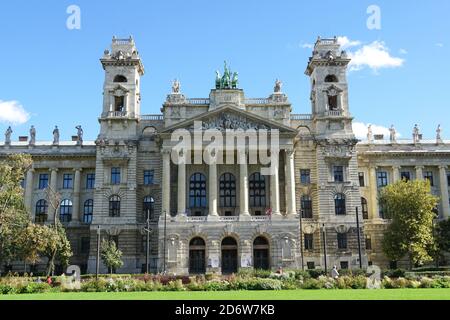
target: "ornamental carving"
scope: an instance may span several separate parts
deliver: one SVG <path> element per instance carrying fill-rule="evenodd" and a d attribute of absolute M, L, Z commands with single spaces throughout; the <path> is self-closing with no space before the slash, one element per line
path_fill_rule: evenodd
<path fill-rule="evenodd" d="M 251 121 L 246 118 L 242 116 L 227 114 L 221 114 L 219 116 L 205 120 L 202 124 L 202 130 L 212 129 L 216 129 L 220 131 L 241 129 L 246 130 L 251 129 L 260 130 L 260 129 L 267 130 L 271 128 L 263 124 L 258 123 Z"/>
<path fill-rule="evenodd" d="M 346 233 L 349 231 L 349 227 L 345 225 L 339 225 L 335 227 L 335 230 L 336 232 L 341 234 Z"/>

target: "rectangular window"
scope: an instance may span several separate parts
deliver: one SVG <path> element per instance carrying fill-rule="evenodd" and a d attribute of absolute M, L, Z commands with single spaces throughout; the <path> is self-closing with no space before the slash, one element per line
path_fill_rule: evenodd
<path fill-rule="evenodd" d="M 304 246 L 305 250 L 313 250 L 313 234 L 304 234 Z"/>
<path fill-rule="evenodd" d="M 48 187 L 49 175 L 47 174 L 40 174 L 39 177 L 39 189 L 44 189 Z"/>
<path fill-rule="evenodd" d="M 405 172 L 401 172 L 401 178 L 402 182 L 403 180 L 408 181 L 411 179 L 411 176 L 409 171 L 403 171 Z"/>
<path fill-rule="evenodd" d="M 89 253 L 90 245 L 90 238 L 88 237 L 82 237 L 81 240 L 80 253 L 84 254 Z"/>
<path fill-rule="evenodd" d="M 73 187 L 73 174 L 64 174 L 63 177 L 63 189 L 72 189 Z"/>
<path fill-rule="evenodd" d="M 360 187 L 364 187 L 365 185 L 364 172 L 359 172 L 358 175 L 359 179 L 359 183 Z"/>
<path fill-rule="evenodd" d="M 108 240 L 111 241 L 113 241 L 115 244 L 117 249 L 118 247 L 119 249 L 119 236 L 117 235 L 113 236 L 109 236 Z"/>
<path fill-rule="evenodd" d="M 337 236 L 338 245 L 338 249 L 347 249 L 347 234 L 345 233 L 338 233 Z"/>
<path fill-rule="evenodd" d="M 307 269 L 311 270 L 314 269 L 315 269 L 315 263 L 312 261 L 308 261 L 307 264 Z"/>
<path fill-rule="evenodd" d="M 111 168 L 111 184 L 119 184 L 121 183 L 121 179 L 120 174 L 121 176 L 120 168 L 118 167 L 115 167 Z"/>
<path fill-rule="evenodd" d="M 344 181 L 343 166 L 333 166 L 333 171 L 334 181 L 337 182 L 342 182 Z"/>
<path fill-rule="evenodd" d="M 95 183 L 95 173 L 89 173 L 88 175 L 87 173 L 86 180 L 86 189 L 94 189 Z"/>
<path fill-rule="evenodd" d="M 428 180 L 429 181 L 431 186 L 434 186 L 433 176 L 433 172 L 431 171 L 426 171 L 424 174 L 424 179 Z"/>
<path fill-rule="evenodd" d="M 310 184 L 310 170 L 308 169 L 301 169 L 300 172 L 300 180 L 301 184 Z"/>
<path fill-rule="evenodd" d="M 341 261 L 340 264 L 340 269 L 348 269 L 349 265 L 348 261 Z"/>
<path fill-rule="evenodd" d="M 389 183 L 388 182 L 387 172 L 383 171 L 379 171 L 381 172 L 377 172 L 377 186 L 380 188 L 385 186 Z"/>
<path fill-rule="evenodd" d="M 447 173 L 447 185 L 450 186 L 450 173 Z"/>
<path fill-rule="evenodd" d="M 154 170 L 145 170 L 144 173 L 144 185 L 152 185 L 154 182 Z"/>
<path fill-rule="evenodd" d="M 366 236 L 365 241 L 366 250 L 372 250 L 372 247 L 371 238 L 367 237 Z"/>

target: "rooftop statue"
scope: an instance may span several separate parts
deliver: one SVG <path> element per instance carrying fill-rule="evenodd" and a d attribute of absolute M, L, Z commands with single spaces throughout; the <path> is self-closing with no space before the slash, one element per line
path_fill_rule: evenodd
<path fill-rule="evenodd" d="M 220 71 L 216 71 L 216 78 L 215 83 L 216 89 L 237 89 L 238 87 L 238 73 L 236 72 L 233 73 L 229 68 L 226 61 L 224 61 L 224 73 L 222 77 L 219 72 Z"/>
<path fill-rule="evenodd" d="M 418 143 L 419 141 L 419 128 L 417 124 L 416 123 L 413 129 L 413 141 L 414 143 Z"/>
<path fill-rule="evenodd" d="M 36 130 L 34 126 L 32 125 L 30 129 L 30 139 L 29 143 L 30 145 L 34 145 L 36 140 Z"/>
<path fill-rule="evenodd" d="M 180 93 L 180 81 L 179 83 L 178 79 L 175 79 L 172 83 L 172 92 L 173 94 L 177 94 Z"/>
<path fill-rule="evenodd" d="M 367 130 L 368 128 L 367 139 L 369 143 L 373 141 L 372 125 L 370 124 L 369 123 Z"/>
<path fill-rule="evenodd" d="M 282 83 L 279 79 L 276 79 L 274 89 L 274 93 L 281 93 Z"/>
<path fill-rule="evenodd" d="M 390 130 L 389 128 L 390 134 L 390 142 L 392 143 L 396 143 L 396 128 L 395 130 L 394 125 L 391 125 Z"/>
<path fill-rule="evenodd" d="M 75 127 L 77 130 L 77 134 L 78 138 L 77 145 L 82 145 L 83 143 L 83 130 L 81 126 L 82 125 L 79 125 Z"/>
<path fill-rule="evenodd" d="M 436 130 L 436 143 L 442 143 L 441 133 L 442 129 L 441 130 L 441 125 L 439 124 Z"/>
<path fill-rule="evenodd" d="M 59 143 L 60 136 L 58 127 L 56 125 L 55 128 L 53 131 L 53 145 L 58 145 Z"/>
<path fill-rule="evenodd" d="M 5 134 L 5 144 L 10 144 L 11 142 L 11 135 L 13 131 L 12 132 L 11 126 L 9 126 L 6 131 Z"/>

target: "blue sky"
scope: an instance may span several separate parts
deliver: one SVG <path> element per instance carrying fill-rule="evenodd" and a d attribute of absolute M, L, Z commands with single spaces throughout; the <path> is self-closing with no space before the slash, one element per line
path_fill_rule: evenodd
<path fill-rule="evenodd" d="M 60 127 L 62 140 L 68 140 L 76 131 L 75 126 L 82 123 L 86 139 L 95 139 L 99 130 L 97 119 L 101 111 L 102 99 L 103 71 L 99 61 L 104 50 L 110 46 L 112 36 L 125 37 L 133 35 L 147 72 L 142 80 L 142 113 L 158 113 L 174 78 L 180 79 L 183 93 L 189 97 L 207 97 L 214 84 L 215 70 L 222 68 L 224 59 L 229 61 L 232 69 L 240 74 L 240 87 L 244 89 L 247 97 L 267 97 L 272 91 L 275 78 L 283 80 L 283 91 L 288 94 L 295 113 L 310 113 L 309 83 L 304 71 L 311 52 L 310 46 L 319 35 L 323 37 L 341 36 L 351 41 L 347 50 L 360 62 L 349 73 L 350 109 L 356 121 L 386 127 L 394 124 L 402 137 L 410 137 L 413 125 L 418 123 L 425 137 L 434 138 L 436 126 L 441 122 L 444 137 L 450 138 L 450 103 L 448 97 L 448 85 L 450 42 L 450 4 L 449 0 L 419 1 L 348 1 L 220 1 L 83 1 L 3 1 L 0 5 L 0 102 L 0 141 L 10 121 L 16 121 L 12 124 L 14 141 L 20 135 L 27 135 L 30 125 L 36 125 L 38 140 L 50 140 L 54 124 Z M 70 30 L 66 27 L 67 7 L 73 4 L 81 8 L 81 30 Z M 377 5 L 381 11 L 381 30 L 369 30 L 365 24 L 369 16 L 366 11 L 369 5 Z M 378 59 L 378 68 L 373 62 Z"/>

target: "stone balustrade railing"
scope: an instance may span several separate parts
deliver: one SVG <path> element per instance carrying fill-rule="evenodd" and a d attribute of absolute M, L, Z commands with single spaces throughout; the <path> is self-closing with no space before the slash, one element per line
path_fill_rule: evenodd
<path fill-rule="evenodd" d="M 270 102 L 270 100 L 266 98 L 249 98 L 244 100 L 244 103 L 250 105 L 255 105 L 269 104 Z"/>
<path fill-rule="evenodd" d="M 342 115 L 342 111 L 338 110 L 328 110 L 330 111 L 326 111 L 325 114 L 327 116 L 340 116 Z"/>
<path fill-rule="evenodd" d="M 290 118 L 292 119 L 290 120 L 310 120 L 312 119 L 312 115 L 310 114 L 291 114 Z"/>
<path fill-rule="evenodd" d="M 108 117 L 126 117 L 127 115 L 126 111 L 111 111 L 108 113 Z"/>
<path fill-rule="evenodd" d="M 189 98 L 185 100 L 188 104 L 195 105 L 209 105 L 210 103 L 210 99 L 208 98 Z"/>
<path fill-rule="evenodd" d="M 141 115 L 141 120 L 153 120 L 160 121 L 164 120 L 164 116 L 161 114 L 150 114 L 146 115 Z"/>

